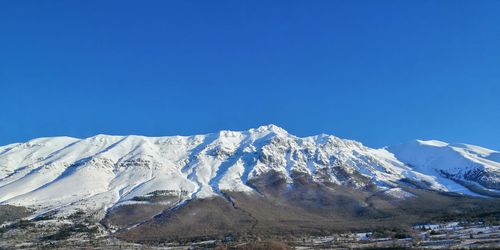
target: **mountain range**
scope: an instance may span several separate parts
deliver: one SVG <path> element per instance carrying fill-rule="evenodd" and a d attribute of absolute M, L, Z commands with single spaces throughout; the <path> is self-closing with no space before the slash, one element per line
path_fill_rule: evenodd
<path fill-rule="evenodd" d="M 0 204 L 26 207 L 33 210 L 32 218 L 50 213 L 65 217 L 80 211 L 90 214 L 119 236 L 135 240 L 154 240 L 170 236 L 175 237 L 211 235 L 238 232 L 247 233 L 265 229 L 270 233 L 285 230 L 292 232 L 334 229 L 346 225 L 344 219 L 353 218 L 367 218 L 374 223 L 385 223 L 384 218 L 408 218 L 408 224 L 427 217 L 436 210 L 453 206 L 458 210 L 471 204 L 484 207 L 483 202 L 495 201 L 500 195 L 500 152 L 467 144 L 455 144 L 432 140 L 418 140 L 377 149 L 366 147 L 362 143 L 324 134 L 306 137 L 298 137 L 273 124 L 244 131 L 223 131 L 205 135 L 160 137 L 99 135 L 83 139 L 68 137 L 39 138 L 23 143 L 16 143 L 0 147 Z M 430 201 L 435 204 L 435 208 L 417 209 Z M 369 225 L 358 223 L 362 228 Z"/>

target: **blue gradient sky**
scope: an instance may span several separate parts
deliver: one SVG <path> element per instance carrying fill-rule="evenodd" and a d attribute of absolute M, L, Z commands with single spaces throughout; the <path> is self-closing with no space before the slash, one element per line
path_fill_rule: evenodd
<path fill-rule="evenodd" d="M 500 1 L 418 1 L 1 1 L 0 9 L 0 145 L 38 137 L 62 135 L 85 137 L 97 134 L 185 135 L 212 132 L 222 129 L 242 130 L 268 123 L 274 123 L 299 136 L 327 133 L 360 141 L 374 147 L 394 144 L 417 138 L 471 143 L 500 150 L 500 5 Z"/>

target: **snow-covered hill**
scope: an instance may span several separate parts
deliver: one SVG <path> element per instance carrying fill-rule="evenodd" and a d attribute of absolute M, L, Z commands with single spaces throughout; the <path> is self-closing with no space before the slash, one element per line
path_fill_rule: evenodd
<path fill-rule="evenodd" d="M 453 191 L 461 191 L 458 189 L 463 189 L 463 185 L 477 192 L 486 193 L 490 192 L 494 193 L 500 190 L 500 162 L 498 158 L 498 152 L 484 148 L 476 146 L 464 144 L 451 144 L 435 140 L 425 141 L 417 140 L 412 142 L 391 147 L 388 148 L 400 161 L 413 167 L 414 170 L 428 175 L 435 176 L 442 183 L 447 183 L 446 186 Z M 465 189 L 463 193 L 468 193 Z M 452 188 L 456 186 L 457 189 Z"/>
<path fill-rule="evenodd" d="M 228 131 L 204 135 L 159 137 L 99 135 L 84 139 L 66 137 L 40 138 L 24 143 L 13 144 L 0 147 L 0 203 L 33 207 L 42 212 L 55 209 L 69 212 L 79 209 L 102 211 L 123 204 L 142 202 L 136 197 L 147 197 L 159 192 L 165 192 L 178 195 L 181 203 L 192 199 L 223 195 L 224 191 L 256 192 L 251 182 L 269 173 L 280 175 L 291 185 L 297 178 L 332 186 L 341 185 L 357 189 L 374 186 L 379 190 L 395 197 L 404 198 L 412 196 L 398 187 L 409 182 L 428 189 L 457 192 L 472 195 L 497 193 L 500 188 L 500 165 L 498 152 L 466 144 L 449 144 L 437 141 L 417 141 L 381 149 L 368 148 L 355 141 L 341 139 L 330 135 L 322 135 L 299 138 L 274 125 L 268 125 L 242 132 Z"/>

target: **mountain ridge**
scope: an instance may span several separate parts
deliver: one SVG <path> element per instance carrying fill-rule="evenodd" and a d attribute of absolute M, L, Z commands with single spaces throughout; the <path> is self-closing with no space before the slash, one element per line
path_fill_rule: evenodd
<path fill-rule="evenodd" d="M 275 175 L 289 186 L 299 181 L 331 186 L 344 186 L 354 189 L 365 189 L 371 187 L 401 199 L 412 196 L 401 188 L 402 182 L 409 181 L 424 189 L 447 192 L 454 192 L 481 197 L 489 196 L 496 197 L 499 191 L 500 164 L 497 159 L 498 152 L 473 145 L 417 140 L 404 144 L 377 149 L 366 147 L 362 143 L 324 134 L 302 137 L 292 135 L 282 128 L 271 124 L 244 131 L 223 131 L 203 135 L 152 137 L 133 135 L 126 136 L 98 135 L 82 139 L 70 137 L 46 137 L 0 147 L 0 204 L 8 204 L 35 207 L 40 213 L 57 210 L 64 214 L 80 209 L 100 212 L 102 217 L 108 209 L 125 204 L 144 203 L 156 193 L 169 192 L 178 194 L 180 202 L 217 196 L 224 197 L 224 192 L 239 192 L 256 193 L 255 182 L 264 176 Z"/>

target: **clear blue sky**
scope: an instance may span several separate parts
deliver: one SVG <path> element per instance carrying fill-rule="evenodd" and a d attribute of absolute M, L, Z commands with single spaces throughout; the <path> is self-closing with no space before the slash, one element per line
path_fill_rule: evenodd
<path fill-rule="evenodd" d="M 374 147 L 393 144 L 419 138 L 471 143 L 500 150 L 500 1 L 433 1 L 211 1 L 12 1 L 0 2 L 0 145 L 38 137 L 62 135 L 85 137 L 97 134 L 186 135 L 213 132 L 223 129 L 241 130 L 265 124 L 273 123 L 299 136 L 326 133 L 357 140 Z"/>

